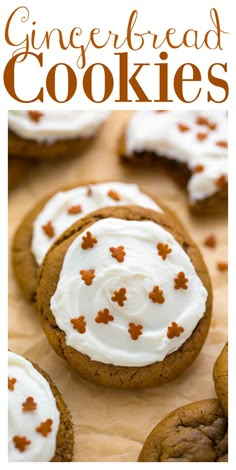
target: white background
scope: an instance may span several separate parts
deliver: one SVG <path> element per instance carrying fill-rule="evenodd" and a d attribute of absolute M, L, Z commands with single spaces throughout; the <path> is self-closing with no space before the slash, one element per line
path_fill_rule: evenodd
<path fill-rule="evenodd" d="M 230 99 L 223 105 L 223 109 L 229 109 L 230 161 L 229 184 L 230 188 L 229 275 L 229 327 L 231 376 L 230 377 L 230 424 L 231 434 L 235 435 L 236 409 L 233 399 L 236 395 L 234 358 L 236 357 L 235 285 L 236 273 L 236 241 L 235 218 L 236 191 L 235 174 L 235 155 L 236 143 L 235 139 L 236 103 L 234 60 L 235 52 L 232 45 L 236 43 L 233 7 L 234 2 L 229 0 L 200 0 L 196 1 L 186 0 L 122 0 L 115 2 L 108 0 L 67 0 L 63 2 L 56 0 L 21 0 L 1 0 L 0 40 L 1 44 L 0 70 L 1 74 L 0 85 L 0 131 L 1 141 L 0 164 L 0 199 L 1 221 L 0 242 L 1 322 L 0 361 L 3 372 L 1 383 L 1 409 L 0 424 L 1 428 L 0 451 L 1 461 L 7 462 L 7 435 L 4 431 L 7 427 L 7 391 L 6 382 L 7 374 L 6 361 L 7 339 L 7 173 L 7 109 L 53 109 L 66 107 L 72 109 L 110 108 L 117 109 L 158 108 L 155 103 L 140 104 L 134 103 L 120 104 L 114 102 L 115 95 L 101 106 L 88 102 L 80 89 L 71 103 L 58 105 L 46 96 L 44 104 L 21 105 L 10 98 L 4 89 L 2 78 L 4 68 L 14 49 L 4 44 L 4 28 L 9 15 L 17 6 L 24 5 L 30 8 L 32 21 L 36 19 L 39 32 L 57 27 L 67 34 L 74 26 L 80 26 L 83 30 L 86 39 L 89 30 L 97 26 L 103 31 L 110 29 L 116 32 L 124 31 L 131 11 L 136 8 L 139 12 L 138 30 L 143 32 L 149 29 L 160 34 L 170 27 L 174 27 L 180 32 L 190 28 L 204 32 L 210 28 L 209 11 L 213 7 L 218 9 L 223 29 L 230 32 L 230 36 L 223 41 L 224 51 L 211 51 L 204 49 L 198 51 L 182 48 L 170 53 L 170 76 L 182 63 L 191 61 L 197 64 L 203 73 L 211 63 L 228 61 L 229 67 Z M 43 86 L 46 72 L 51 66 L 60 61 L 66 62 L 76 69 L 77 50 L 61 53 L 55 45 L 52 51 L 45 51 L 45 68 L 36 76 L 32 75 L 32 70 L 24 70 L 24 75 L 18 78 L 20 89 L 28 94 L 34 91 L 37 83 Z M 109 66 L 114 74 L 114 81 L 118 83 L 116 64 L 111 45 L 98 52 L 90 49 L 89 58 L 90 63 L 101 61 Z M 138 54 L 138 62 L 155 62 L 161 50 L 168 50 L 164 48 L 154 52 L 147 47 L 137 53 L 129 53 L 132 62 L 136 62 L 136 54 Z M 153 73 L 145 75 L 143 84 L 153 96 L 154 78 Z M 187 105 L 188 108 L 208 109 L 207 98 L 203 96 L 193 104 Z M 230 461 L 232 465 L 235 460 L 234 443 L 231 435 L 230 443 Z M 182 108 L 183 104 L 177 100 L 173 103 L 169 103 L 165 108 L 172 109 Z M 15 33 L 23 40 L 22 31 L 26 32 L 23 22 Z M 213 103 L 211 107 L 217 109 L 221 106 Z M 30 21 L 27 29 L 30 33 Z M 97 79 L 97 88 L 101 85 Z M 78 76 L 82 72 L 77 69 Z"/>

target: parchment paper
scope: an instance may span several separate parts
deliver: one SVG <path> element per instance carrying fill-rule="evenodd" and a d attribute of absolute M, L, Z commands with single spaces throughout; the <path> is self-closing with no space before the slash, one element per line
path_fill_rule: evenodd
<path fill-rule="evenodd" d="M 9 252 L 15 229 L 29 209 L 42 197 L 62 186 L 88 180 L 111 179 L 137 183 L 150 192 L 157 195 L 177 213 L 193 238 L 199 245 L 210 273 L 213 285 L 214 295 L 213 318 L 208 338 L 197 360 L 186 372 L 174 381 L 158 388 L 130 391 L 111 390 L 94 385 L 81 379 L 69 370 L 66 363 L 56 355 L 48 343 L 33 308 L 24 300 L 16 284 L 12 271 L 11 261 L 9 261 L 9 348 L 37 363 L 48 372 L 57 385 L 72 413 L 75 435 L 74 461 L 90 461 L 95 462 L 104 461 L 121 462 L 136 461 L 144 440 L 153 427 L 168 413 L 179 406 L 193 401 L 215 397 L 212 375 L 213 365 L 227 338 L 227 273 L 217 271 L 216 262 L 227 260 L 227 218 L 203 219 L 191 217 L 187 208 L 185 195 L 170 178 L 151 169 L 136 169 L 123 167 L 119 163 L 116 152 L 119 135 L 131 113 L 124 111 L 115 111 L 104 126 L 90 149 L 81 156 L 63 161 L 33 165 L 27 180 L 9 194 Z M 202 242 L 209 234 L 214 234 L 217 238 L 218 243 L 215 249 L 206 248 Z"/>

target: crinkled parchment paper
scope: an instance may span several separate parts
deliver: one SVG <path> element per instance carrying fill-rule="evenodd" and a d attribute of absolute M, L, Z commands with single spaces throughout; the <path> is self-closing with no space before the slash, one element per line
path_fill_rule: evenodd
<path fill-rule="evenodd" d="M 42 197 L 62 186 L 88 180 L 111 179 L 137 183 L 150 192 L 157 195 L 175 211 L 200 247 L 212 279 L 214 294 L 213 318 L 209 335 L 200 355 L 190 369 L 174 381 L 159 388 L 130 391 L 111 390 L 94 385 L 81 379 L 69 370 L 66 363 L 54 353 L 47 341 L 34 310 L 23 298 L 14 278 L 10 259 L 9 264 L 9 348 L 37 363 L 48 372 L 57 385 L 72 413 L 75 435 L 74 461 L 120 461 L 136 461 L 145 438 L 154 426 L 168 413 L 179 406 L 189 402 L 215 396 L 212 374 L 213 365 L 227 338 L 227 273 L 217 271 L 216 262 L 227 260 L 227 218 L 203 219 L 191 217 L 187 208 L 185 195 L 169 177 L 149 169 L 126 168 L 120 165 L 116 154 L 118 138 L 130 114 L 124 111 L 113 112 L 110 119 L 104 126 L 92 146 L 81 156 L 63 161 L 33 165 L 29 175 L 9 196 L 9 251 L 16 227 L 30 208 Z M 219 242 L 213 250 L 202 245 L 205 237 L 213 233 Z"/>

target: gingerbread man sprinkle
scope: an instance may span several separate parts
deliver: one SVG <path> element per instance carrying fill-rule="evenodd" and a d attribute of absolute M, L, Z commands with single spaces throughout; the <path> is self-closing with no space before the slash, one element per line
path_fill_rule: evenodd
<path fill-rule="evenodd" d="M 48 237 L 49 238 L 53 238 L 55 235 L 55 230 L 53 226 L 51 221 L 48 222 L 48 223 L 42 226 L 42 228 L 44 232 Z"/>
<path fill-rule="evenodd" d="M 128 332 L 129 332 L 132 339 L 132 340 L 136 340 L 140 337 L 139 336 L 143 334 L 142 330 L 143 328 L 143 326 L 141 325 L 136 325 L 133 323 L 129 323 L 129 327 Z"/>
<path fill-rule="evenodd" d="M 116 259 L 120 263 L 124 261 L 124 256 L 125 258 L 126 253 L 123 246 L 116 247 L 118 248 L 112 247 L 110 249 L 111 254 L 112 252 L 112 257 Z"/>
<path fill-rule="evenodd" d="M 82 315 L 77 318 L 71 319 L 71 323 L 73 324 L 73 328 L 77 330 L 80 334 L 84 334 L 86 331 L 86 326 L 85 317 Z"/>
<path fill-rule="evenodd" d="M 44 114 L 38 111 L 35 111 L 31 110 L 33 111 L 28 111 L 29 118 L 34 122 L 37 123 L 40 121 L 43 115 Z"/>
<path fill-rule="evenodd" d="M 88 231 L 85 236 L 82 237 L 83 243 L 82 241 L 81 247 L 84 249 L 93 248 L 93 246 L 97 243 L 97 239 L 94 237 L 92 235 L 90 231 Z"/>
<path fill-rule="evenodd" d="M 184 272 L 179 272 L 174 280 L 175 281 L 175 285 L 174 287 L 175 289 L 179 289 L 181 288 L 186 290 L 187 288 L 188 290 L 188 286 L 187 284 L 189 281 L 185 276 Z"/>
<path fill-rule="evenodd" d="M 180 123 L 179 122 L 178 127 L 181 132 L 186 132 L 190 130 L 190 127 L 182 123 Z"/>
<path fill-rule="evenodd" d="M 208 136 L 208 135 L 209 134 L 205 133 L 201 132 L 203 133 L 197 133 L 196 136 L 197 140 L 201 141 L 205 140 Z"/>
<path fill-rule="evenodd" d="M 226 175 L 221 175 L 220 177 L 215 180 L 216 187 L 217 185 L 219 188 L 223 188 L 228 185 L 227 178 L 224 176 Z"/>
<path fill-rule="evenodd" d="M 157 246 L 158 251 L 158 255 L 162 257 L 163 261 L 164 260 L 167 258 L 168 254 L 169 254 L 173 251 L 172 250 L 169 246 L 168 244 L 158 243 Z"/>
<path fill-rule="evenodd" d="M 109 190 L 107 194 L 109 197 L 118 202 L 121 199 L 119 195 L 116 191 L 110 190 Z"/>
<path fill-rule="evenodd" d="M 14 378 L 9 378 L 8 376 L 8 388 L 10 391 L 14 391 L 15 387 L 14 386 L 16 382 L 16 379 Z"/>
<path fill-rule="evenodd" d="M 209 235 L 209 236 L 205 238 L 204 243 L 204 245 L 210 248 L 215 248 L 217 243 L 216 236 L 214 235 Z"/>
<path fill-rule="evenodd" d="M 126 288 L 120 288 L 119 291 L 114 291 L 114 294 L 112 298 L 111 296 L 111 300 L 115 302 L 118 302 L 119 306 L 123 306 L 125 301 L 127 300 L 126 293 Z"/>
<path fill-rule="evenodd" d="M 15 448 L 17 448 L 20 452 L 24 452 L 27 446 L 31 444 L 31 441 L 29 440 L 24 436 L 17 436 L 17 435 L 13 437 L 13 440 Z"/>
<path fill-rule="evenodd" d="M 36 429 L 37 432 L 42 434 L 43 437 L 47 437 L 47 436 L 52 430 L 52 423 L 53 423 L 52 419 L 48 419 L 44 422 L 40 423 L 40 424 Z"/>
<path fill-rule="evenodd" d="M 196 165 L 192 170 L 194 174 L 199 173 L 200 173 L 204 171 L 204 166 L 201 164 Z"/>
<path fill-rule="evenodd" d="M 228 142 L 224 140 L 220 141 L 218 141 L 217 140 L 216 145 L 222 148 L 228 148 Z"/>
<path fill-rule="evenodd" d="M 73 206 L 72 206 L 67 209 L 67 213 L 71 215 L 73 215 L 80 214 L 82 211 L 81 205 L 75 205 Z"/>
<path fill-rule="evenodd" d="M 92 285 L 92 282 L 95 276 L 95 270 L 91 269 L 92 270 L 81 270 L 80 272 L 83 282 L 84 280 L 85 285 L 89 286 Z"/>
<path fill-rule="evenodd" d="M 155 303 L 163 304 L 165 300 L 164 296 L 163 295 L 163 291 L 158 287 L 160 286 L 154 286 L 153 290 L 150 294 L 149 292 L 149 298 Z"/>
<path fill-rule="evenodd" d="M 34 411 L 37 407 L 37 403 L 35 403 L 33 397 L 27 397 L 25 402 L 23 403 L 22 404 L 22 410 L 23 412 Z"/>
<path fill-rule="evenodd" d="M 173 339 L 175 337 L 179 337 L 182 332 L 184 332 L 184 328 L 180 326 L 175 322 L 172 322 L 170 326 L 168 326 L 167 336 L 169 339 Z"/>
<path fill-rule="evenodd" d="M 95 322 L 97 323 L 101 323 L 108 324 L 109 322 L 114 320 L 114 317 L 111 315 L 110 314 L 108 309 L 106 307 L 103 311 L 99 311 L 97 317 L 95 318 Z"/>

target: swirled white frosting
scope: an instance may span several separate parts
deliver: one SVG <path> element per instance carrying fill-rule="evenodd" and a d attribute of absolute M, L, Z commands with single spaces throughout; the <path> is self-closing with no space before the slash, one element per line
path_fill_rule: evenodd
<path fill-rule="evenodd" d="M 203 171 L 197 173 L 193 173 L 188 184 L 188 190 L 190 203 L 210 196 L 219 190 L 216 180 L 223 175 L 228 179 L 227 158 L 227 147 L 218 144 L 228 140 L 227 131 L 227 112 L 219 110 L 197 111 L 178 110 L 174 111 L 159 112 L 153 111 L 143 111 L 135 112 L 128 125 L 126 133 L 126 148 L 127 156 L 131 156 L 135 152 L 139 152 L 148 151 L 164 157 L 186 163 L 192 172 L 197 165 L 203 165 Z M 199 124 L 199 118 L 203 118 L 210 124 Z M 207 134 L 203 139 L 199 138 L 198 134 Z M 187 130 L 180 130 L 181 125 L 187 126 Z"/>
<path fill-rule="evenodd" d="M 56 402 L 49 385 L 45 378 L 38 372 L 28 360 L 17 354 L 10 352 L 8 354 L 8 375 L 9 379 L 15 379 L 14 388 L 8 391 L 8 453 L 8 460 L 11 462 L 46 462 L 51 460 L 55 454 L 56 446 L 56 439 L 60 420 Z M 40 433 L 36 431 L 37 426 L 49 419 L 52 419 L 51 431 L 45 437 Z M 22 405 L 28 397 L 32 397 L 37 406 L 35 410 L 31 411 L 22 411 Z M 14 444 L 14 436 L 24 437 L 30 443 L 26 445 L 24 450 L 20 451 Z"/>
<path fill-rule="evenodd" d="M 9 129 L 22 138 L 42 142 L 52 143 L 58 140 L 92 137 L 101 125 L 108 117 L 110 113 L 109 111 L 89 111 L 67 110 L 42 110 L 42 116 L 37 123 L 33 120 L 32 120 L 28 111 L 23 111 L 11 110 L 8 114 L 8 121 Z"/>
<path fill-rule="evenodd" d="M 167 355 L 176 350 L 190 337 L 194 329 L 204 314 L 206 306 L 207 292 L 187 255 L 171 234 L 158 225 L 150 221 L 130 221 L 121 219 L 107 218 L 95 223 L 88 229 L 97 241 L 92 248 L 83 249 L 82 244 L 86 231 L 77 236 L 70 246 L 65 256 L 57 288 L 51 299 L 51 309 L 58 327 L 65 332 L 67 344 L 94 360 L 119 366 L 144 366 L 164 359 Z M 188 289 L 174 289 L 175 279 L 181 271 L 188 279 Z M 156 285 L 162 290 L 165 302 L 155 304 L 149 295 Z M 185 330 L 178 336 L 171 339 L 167 336 L 168 328 L 174 322 Z M 122 263 L 111 255 L 110 248 L 123 246 L 126 254 Z M 126 299 L 123 306 L 112 300 L 114 292 L 126 288 Z M 99 312 L 108 309 L 112 319 L 106 324 L 95 322 Z M 142 326 L 142 333 L 137 340 L 132 339 L 129 330 L 131 323 Z M 91 285 L 86 285 L 79 271 L 94 270 L 94 276 Z M 159 243 L 167 244 L 171 250 L 165 260 L 158 254 L 157 247 Z M 82 317 L 86 325 L 86 331 L 81 333 L 75 328 L 72 321 Z"/>
<path fill-rule="evenodd" d="M 34 221 L 32 239 L 32 252 L 35 258 L 36 262 L 40 265 L 46 253 L 56 238 L 75 222 L 80 218 L 85 216 L 89 213 L 106 206 L 129 205 L 137 205 L 152 209 L 157 211 L 162 212 L 159 206 L 148 196 L 140 191 L 138 185 L 118 182 L 108 182 L 104 183 L 99 183 L 84 187 L 77 187 L 73 189 L 56 193 L 45 205 Z M 51 238 L 46 235 L 42 228 L 49 221 L 52 223 L 55 233 Z M 82 211 L 78 214 L 72 214 L 68 213 L 68 209 L 79 204 Z M 115 191 L 120 199 L 117 201 L 108 195 L 110 190 Z"/>

